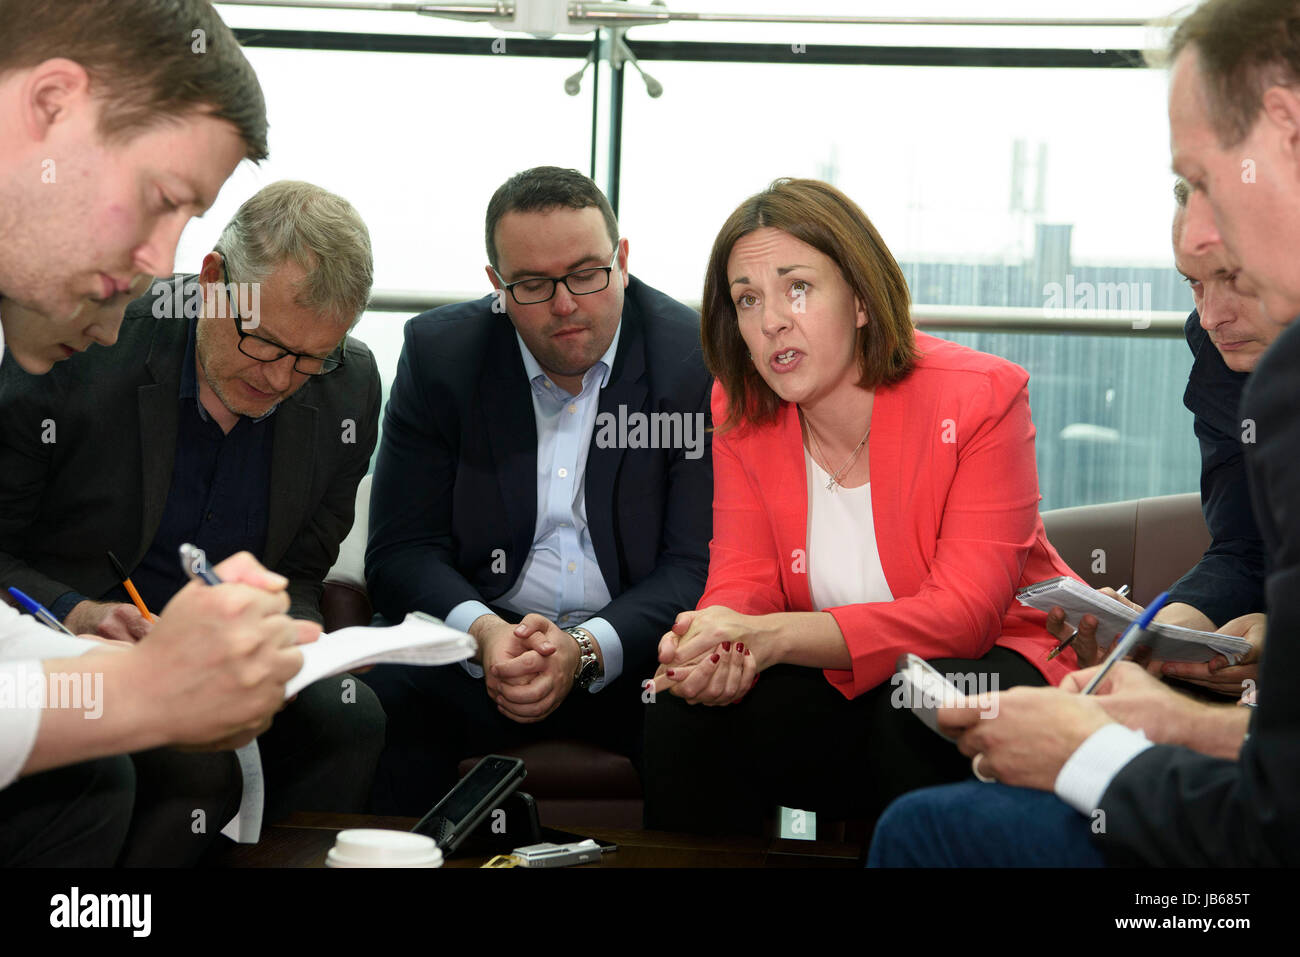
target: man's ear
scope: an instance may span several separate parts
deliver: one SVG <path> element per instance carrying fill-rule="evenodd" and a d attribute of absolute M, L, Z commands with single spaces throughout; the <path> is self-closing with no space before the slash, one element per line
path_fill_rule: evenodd
<path fill-rule="evenodd" d="M 224 261 L 222 255 L 214 250 L 206 254 L 202 262 L 199 278 L 203 283 L 224 282 L 222 269 Z"/>
<path fill-rule="evenodd" d="M 628 285 L 629 276 L 627 267 L 628 263 L 629 244 L 627 238 L 622 238 L 619 245 L 618 264 L 624 288 Z"/>
<path fill-rule="evenodd" d="M 1300 97 L 1294 89 L 1275 85 L 1264 92 L 1262 100 L 1262 114 L 1271 125 L 1271 132 L 1280 138 L 1283 155 L 1287 158 L 1290 168 L 1287 172 L 1287 179 L 1294 183 L 1300 182 Z"/>
<path fill-rule="evenodd" d="M 490 264 L 484 267 L 489 280 L 489 281 L 494 289 L 498 289 L 502 288 L 502 284 L 498 278 L 495 270 Z"/>
<path fill-rule="evenodd" d="M 22 127 L 33 141 L 44 141 L 55 124 L 66 122 L 78 112 L 92 109 L 89 91 L 89 78 L 84 68 L 73 60 L 62 58 L 55 58 L 45 61 L 34 68 L 22 85 L 20 106 Z"/>

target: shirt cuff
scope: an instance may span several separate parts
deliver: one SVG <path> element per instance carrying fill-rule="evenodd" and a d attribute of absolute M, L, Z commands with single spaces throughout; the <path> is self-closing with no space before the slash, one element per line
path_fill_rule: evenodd
<path fill-rule="evenodd" d="M 587 620 L 580 626 L 588 631 L 600 646 L 604 670 L 604 675 L 587 689 L 591 694 L 601 690 L 610 682 L 618 678 L 622 671 L 624 655 L 620 638 L 614 626 L 605 619 L 600 617 Z"/>
<path fill-rule="evenodd" d="M 1055 782 L 1054 790 L 1057 796 L 1084 815 L 1091 815 L 1098 806 L 1104 793 L 1120 770 L 1141 752 L 1153 746 L 1142 731 L 1131 729 L 1117 723 L 1110 723 L 1097 730 L 1079 746 L 1062 767 Z"/>
<path fill-rule="evenodd" d="M 494 614 L 490 608 L 480 601 L 474 600 L 466 600 L 455 606 L 444 618 L 444 622 L 448 627 L 465 633 L 475 620 L 483 615 Z M 480 665 L 467 659 L 460 662 L 465 671 L 474 679 L 483 679 L 485 672 Z"/>
<path fill-rule="evenodd" d="M 49 607 L 50 612 L 62 623 L 67 616 L 80 602 L 90 600 L 85 596 L 75 591 L 68 591 L 58 597 Z"/>

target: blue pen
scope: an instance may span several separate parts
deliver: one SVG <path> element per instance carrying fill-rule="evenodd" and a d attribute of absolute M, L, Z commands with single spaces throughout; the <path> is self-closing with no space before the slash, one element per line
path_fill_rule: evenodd
<path fill-rule="evenodd" d="M 212 572 L 208 564 L 204 550 L 191 544 L 187 543 L 180 546 L 179 550 L 181 564 L 187 575 L 193 580 L 197 580 L 209 585 L 216 585 L 221 584 L 221 580 Z"/>
<path fill-rule="evenodd" d="M 67 635 L 75 637 L 74 633 L 68 629 L 45 607 L 15 587 L 11 587 L 7 590 L 22 606 L 28 612 L 44 624 L 51 628 Z"/>
<path fill-rule="evenodd" d="M 1080 693 L 1087 695 L 1092 693 L 1115 663 L 1128 655 L 1151 624 L 1153 619 L 1168 599 L 1168 591 L 1161 593 L 1144 611 L 1138 619 L 1131 623 L 1114 646 L 1099 670 Z"/>

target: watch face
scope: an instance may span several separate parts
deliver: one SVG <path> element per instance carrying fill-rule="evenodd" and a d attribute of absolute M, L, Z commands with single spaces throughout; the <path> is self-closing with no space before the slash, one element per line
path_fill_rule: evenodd
<path fill-rule="evenodd" d="M 591 659 L 583 664 L 575 682 L 579 688 L 584 690 L 590 686 L 597 678 L 598 661 L 593 655 Z"/>

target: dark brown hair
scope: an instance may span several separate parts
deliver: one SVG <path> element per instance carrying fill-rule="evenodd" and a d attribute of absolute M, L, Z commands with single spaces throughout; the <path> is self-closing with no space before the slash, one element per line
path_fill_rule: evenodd
<path fill-rule="evenodd" d="M 1194 45 L 1198 54 L 1201 77 L 1207 97 L 1211 124 L 1224 150 L 1238 144 L 1251 132 L 1261 108 L 1263 91 L 1274 85 L 1294 87 L 1300 84 L 1300 4 L 1295 0 L 1206 0 L 1177 26 L 1168 45 L 1168 63 L 1172 63 L 1183 50 Z"/>
<path fill-rule="evenodd" d="M 606 197 L 590 178 L 576 170 L 549 166 L 541 166 L 517 173 L 496 190 L 488 205 L 485 227 L 485 243 L 489 261 L 494 270 L 498 265 L 498 251 L 495 244 L 495 228 L 504 214 L 514 211 L 522 212 L 547 211 L 560 207 L 579 210 L 594 206 L 600 210 L 612 245 L 617 246 L 620 237 L 616 217 Z"/>
<path fill-rule="evenodd" d="M 89 74 L 91 93 L 103 104 L 97 128 L 106 140 L 120 143 L 145 130 L 200 110 L 233 124 L 246 145 L 246 157 L 256 162 L 268 156 L 266 106 L 257 76 L 230 30 L 206 0 L 0 0 L 0 74 L 33 67 L 52 58 L 67 58 L 80 64 Z"/>
<path fill-rule="evenodd" d="M 731 298 L 727 264 L 735 243 L 748 234 L 765 227 L 777 228 L 823 253 L 835 263 L 869 318 L 867 324 L 857 330 L 856 344 L 861 375 L 858 384 L 867 389 L 901 380 L 917 358 L 908 287 L 898 264 L 863 210 L 834 186 L 815 180 L 782 178 L 740 204 L 723 225 L 713 245 L 706 273 L 701 310 L 701 334 L 704 360 L 712 374 L 720 380 L 728 398 L 729 416 L 718 428 L 723 431 L 743 423 L 764 424 L 773 421 L 782 402 L 756 371 L 739 330 L 735 306 Z"/>

